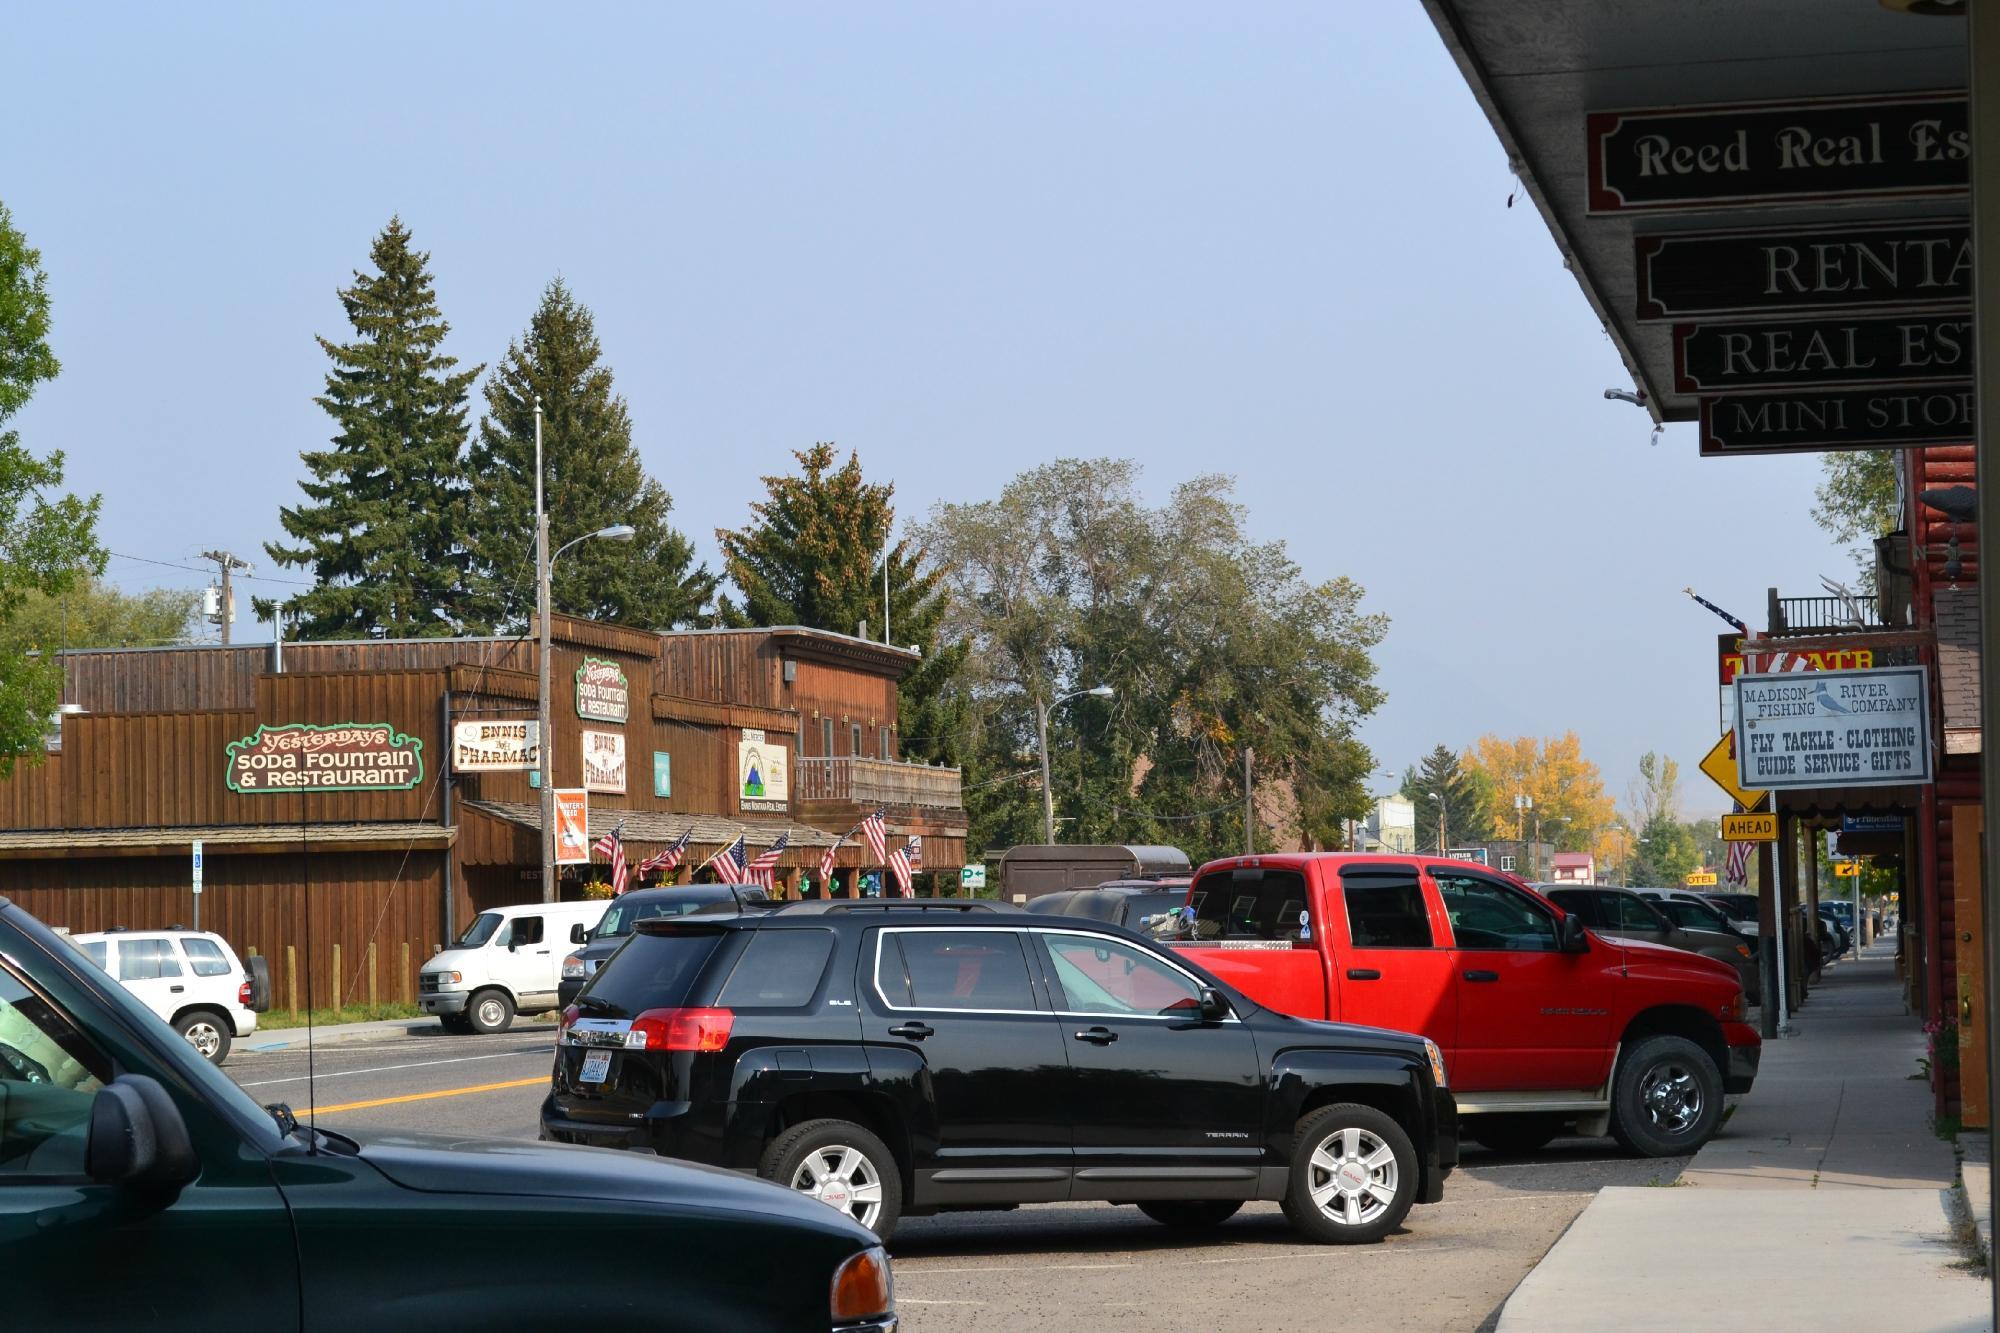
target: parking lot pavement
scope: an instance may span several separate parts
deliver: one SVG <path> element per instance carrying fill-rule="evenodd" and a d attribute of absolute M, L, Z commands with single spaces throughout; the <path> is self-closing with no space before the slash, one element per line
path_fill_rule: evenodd
<path fill-rule="evenodd" d="M 1602 1186 L 1668 1184 L 1689 1160 L 1625 1158 L 1611 1141 L 1570 1139 L 1530 1156 L 1497 1155 L 1470 1144 L 1441 1204 L 1417 1207 L 1401 1231 L 1374 1247 L 1318 1247 L 1296 1241 L 1275 1205 L 1253 1204 L 1213 1233 L 1193 1240 L 1175 1235 L 1132 1209 L 1091 1204 L 1029 1206 L 1008 1212 L 962 1213 L 906 1220 L 891 1245 L 904 1326 L 913 1333 L 998 1329 L 1070 1329 L 1096 1324 L 1205 1333 L 1224 1326 L 1241 1333 L 1338 1325 L 1455 1332 L 1490 1327 L 1509 1294 Z M 548 1072 L 554 1026 L 541 1023 L 496 1036 L 455 1036 L 436 1031 L 317 1049 L 313 1058 L 320 1113 L 328 1127 L 361 1134 L 396 1130 L 533 1139 Z M 307 1106 L 306 1055 L 289 1052 L 233 1054 L 224 1069 L 260 1101 Z"/>

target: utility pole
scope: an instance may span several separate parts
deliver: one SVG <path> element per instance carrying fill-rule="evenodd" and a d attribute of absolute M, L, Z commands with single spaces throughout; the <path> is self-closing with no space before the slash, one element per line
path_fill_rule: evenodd
<path fill-rule="evenodd" d="M 1037 735 L 1037 743 L 1041 772 L 1041 790 L 1045 845 L 1052 845 L 1054 841 L 1054 821 L 1050 766 L 1047 735 L 1049 709 L 1038 693 L 1034 700 Z"/>
<path fill-rule="evenodd" d="M 883 642 L 885 646 L 892 644 L 890 629 L 890 602 L 889 535 L 885 528 L 882 549 L 883 575 Z"/>
<path fill-rule="evenodd" d="M 1254 835 L 1254 794 L 1252 768 L 1254 751 L 1252 747 L 1246 746 L 1243 753 L 1244 795 L 1244 855 L 1251 855 L 1255 854 Z"/>
<path fill-rule="evenodd" d="M 220 641 L 223 646 L 229 646 L 231 641 L 231 622 L 233 615 L 232 572 L 236 570 L 248 571 L 253 567 L 227 551 L 218 550 L 202 553 L 201 558 L 217 563 L 220 571 L 221 605 L 218 619 L 220 623 Z"/>
<path fill-rule="evenodd" d="M 538 655 L 538 707 L 542 902 L 556 901 L 555 845 L 553 823 L 555 815 L 552 762 L 551 687 L 550 563 L 548 521 L 544 505 L 542 403 L 537 393 L 534 408 L 535 436 L 535 490 L 537 617 L 539 634 Z"/>

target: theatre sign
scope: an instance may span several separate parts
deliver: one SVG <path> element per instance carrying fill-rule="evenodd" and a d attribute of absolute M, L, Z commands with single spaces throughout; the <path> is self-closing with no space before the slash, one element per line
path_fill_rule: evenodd
<path fill-rule="evenodd" d="M 1736 750 L 1741 784 L 1746 787 L 1785 790 L 1915 784 L 1931 781 L 1926 668 L 1916 666 L 1833 673 L 1811 672 L 1737 677 Z"/>

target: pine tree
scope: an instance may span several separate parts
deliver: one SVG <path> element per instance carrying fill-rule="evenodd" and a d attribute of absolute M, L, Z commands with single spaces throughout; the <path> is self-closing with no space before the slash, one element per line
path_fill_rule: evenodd
<path fill-rule="evenodd" d="M 855 453 L 836 469 L 836 446 L 824 441 L 795 454 L 801 475 L 763 477 L 769 498 L 751 505 L 753 521 L 741 531 L 716 530 L 727 573 L 743 600 L 721 600 L 722 622 L 735 627 L 794 624 L 851 634 L 866 624 L 878 635 L 882 626 L 883 544 L 894 524 L 893 485 L 866 482 Z M 900 540 L 887 553 L 890 594 L 890 634 L 897 645 L 918 647 L 923 659 L 902 683 L 899 716 L 903 756 L 912 759 L 954 759 L 960 754 L 965 722 L 963 704 L 949 687 L 965 662 L 966 645 L 939 646 L 936 635 L 946 607 L 940 572 L 927 566 L 923 550 Z"/>
<path fill-rule="evenodd" d="M 311 568 L 315 586 L 285 604 L 300 637 L 426 637 L 452 632 L 437 610 L 460 622 L 464 618 L 469 557 L 465 548 L 467 395 L 483 367 L 457 372 L 457 360 L 439 350 L 449 331 L 437 304 L 426 252 L 416 251 L 400 218 L 394 218 L 371 246 L 372 273 L 355 272 L 353 285 L 338 292 L 356 338 L 344 344 L 318 339 L 333 364 L 317 402 L 337 424 L 330 449 L 301 453 L 311 478 L 300 483 L 309 503 L 281 509 L 281 522 L 295 544 L 268 543 L 266 552 L 281 565 Z"/>
<path fill-rule="evenodd" d="M 1437 746 L 1406 774 L 1401 794 L 1416 805 L 1418 846 L 1429 849 L 1437 837 L 1439 815 L 1442 804 L 1447 846 L 1484 838 L 1491 822 L 1486 792 L 1479 775 L 1462 765 L 1457 755 L 1444 745 Z"/>
<path fill-rule="evenodd" d="M 484 390 L 487 405 L 470 459 L 475 485 L 471 530 L 476 592 L 471 617 L 483 625 L 524 627 L 534 612 L 534 406 L 538 394 L 543 406 L 544 485 L 552 551 L 577 537 L 620 523 L 636 529 L 631 542 L 581 542 L 564 554 L 552 575 L 552 605 L 556 610 L 655 630 L 693 623 L 713 594 L 717 579 L 694 561 L 693 544 L 667 521 L 673 501 L 657 481 L 647 476 L 635 446 L 626 401 L 615 393 L 590 311 L 558 279 L 550 283 L 521 340 L 512 343 Z"/>

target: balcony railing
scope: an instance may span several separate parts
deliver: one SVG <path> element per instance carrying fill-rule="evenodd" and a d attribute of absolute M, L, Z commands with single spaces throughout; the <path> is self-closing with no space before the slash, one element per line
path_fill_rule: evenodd
<path fill-rule="evenodd" d="M 848 802 L 954 810 L 962 809 L 962 777 L 959 769 L 855 757 L 812 757 L 795 759 L 793 767 L 800 801 Z"/>
<path fill-rule="evenodd" d="M 1859 632 L 1883 628 L 1878 604 L 1872 596 L 1845 597 L 1836 595 L 1796 597 L 1779 597 L 1773 589 L 1768 598 L 1769 633 L 1775 636 L 1804 636 Z"/>

